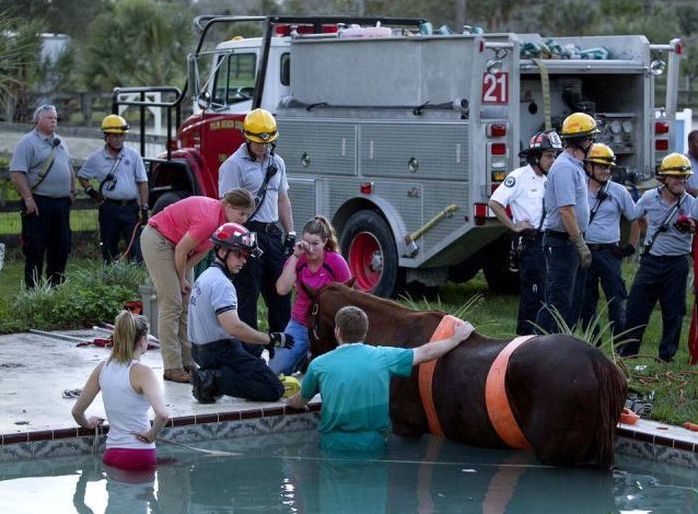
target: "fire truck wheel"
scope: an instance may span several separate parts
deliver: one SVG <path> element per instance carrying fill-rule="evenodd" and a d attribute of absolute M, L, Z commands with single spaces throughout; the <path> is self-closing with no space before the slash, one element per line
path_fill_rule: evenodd
<path fill-rule="evenodd" d="M 340 237 L 340 246 L 343 254 L 347 260 L 352 274 L 356 279 L 355 287 L 382 297 L 392 297 L 396 295 L 400 286 L 398 260 L 398 255 L 392 232 L 388 224 L 381 215 L 376 212 L 368 210 L 363 210 L 352 215 L 345 224 Z"/>
<path fill-rule="evenodd" d="M 152 208 L 152 215 L 156 214 L 161 211 L 166 207 L 191 195 L 185 191 L 171 191 L 165 193 L 158 197 L 154 204 Z"/>

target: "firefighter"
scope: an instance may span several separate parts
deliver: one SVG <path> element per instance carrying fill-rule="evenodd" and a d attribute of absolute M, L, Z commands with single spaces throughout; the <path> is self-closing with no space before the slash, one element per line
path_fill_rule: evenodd
<path fill-rule="evenodd" d="M 520 335 L 534 334 L 533 325 L 537 313 L 543 302 L 545 282 L 545 259 L 542 246 L 543 197 L 548 170 L 563 147 L 559 137 L 554 130 L 536 133 L 530 140 L 529 148 L 522 151 L 518 156 L 525 157 L 527 164 L 512 171 L 493 193 L 489 202 L 489 206 L 501 222 L 514 233 L 512 241 L 512 258 L 518 261 L 520 288 L 520 300 L 516 333 Z M 512 220 L 506 213 L 507 206 L 511 208 Z"/>
<path fill-rule="evenodd" d="M 644 332 L 655 304 L 659 300 L 662 316 L 662 338 L 659 344 L 659 359 L 670 362 L 678 349 L 683 320 L 686 310 L 686 286 L 689 268 L 689 255 L 691 251 L 692 235 L 695 230 L 695 220 L 698 216 L 697 201 L 685 190 L 688 179 L 693 173 L 689 159 L 683 155 L 673 152 L 662 160 L 658 172 L 659 186 L 645 192 L 637 203 L 635 213 L 645 236 L 640 263 L 628 300 L 625 338 L 631 341 L 618 347 L 619 356 L 632 356 L 638 353 Z"/>
<path fill-rule="evenodd" d="M 224 223 L 211 235 L 215 257 L 214 263 L 200 275 L 193 287 L 189 303 L 188 320 L 188 336 L 192 346 L 192 357 L 202 368 L 191 371 L 194 397 L 201 403 L 214 403 L 217 396 L 227 395 L 259 401 L 276 401 L 284 394 L 284 385 L 262 358 L 253 356 L 241 346 L 242 341 L 262 349 L 266 347 L 272 356 L 275 348 L 292 348 L 294 344 L 292 336 L 272 331 L 267 334 L 254 329 L 239 318 L 237 308 L 239 299 L 232 279 L 246 264 L 261 256 L 256 241 L 256 235 L 238 223 Z"/>
<path fill-rule="evenodd" d="M 616 336 L 624 330 L 625 322 L 625 301 L 627 293 L 621 274 L 621 259 L 635 254 L 639 238 L 639 226 L 635 219 L 635 205 L 627 189 L 620 184 L 610 181 L 611 168 L 615 163 L 615 156 L 613 150 L 605 144 L 595 143 L 591 148 L 584 162 L 588 178 L 588 199 L 590 207 L 590 216 L 589 225 L 585 233 L 585 239 L 592 255 L 591 264 L 587 272 L 581 316 L 581 320 L 585 328 L 595 318 L 599 294 L 599 281 L 603 288 L 608 304 L 608 316 L 612 326 L 612 333 Z M 620 247 L 620 219 L 621 215 L 632 222 L 628 245 Z"/>
<path fill-rule="evenodd" d="M 545 302 L 537 314 L 536 323 L 544 332 L 553 333 L 558 331 L 554 315 L 555 309 L 570 327 L 579 317 L 583 295 L 584 275 L 591 261 L 591 253 L 584 240 L 583 234 L 587 227 L 589 218 L 589 207 L 587 195 L 587 179 L 583 167 L 583 163 L 598 131 L 594 118 L 584 113 L 578 112 L 567 116 L 563 122 L 560 134 L 565 149 L 551 166 L 544 196 L 545 214 L 543 245 L 546 262 L 546 277 Z"/>
<path fill-rule="evenodd" d="M 123 239 L 129 260 L 140 263 L 142 259 L 138 227 L 148 223 L 148 180 L 142 158 L 135 150 L 124 146 L 125 137 L 129 130 L 128 124 L 124 118 L 115 114 L 109 114 L 102 120 L 101 127 L 105 143 L 104 147 L 91 154 L 78 173 L 78 179 L 87 194 L 99 207 L 99 225 L 102 255 L 106 264 L 119 258 L 119 242 Z M 96 188 L 91 184 L 91 180 L 95 180 L 99 183 Z"/>
<path fill-rule="evenodd" d="M 277 293 L 275 285 L 282 271 L 287 254 L 294 248 L 295 236 L 284 160 L 274 152 L 275 144 L 278 137 L 276 119 L 265 109 L 254 109 L 247 114 L 244 120 L 243 129 L 246 141 L 219 168 L 219 194 L 223 195 L 232 188 L 241 187 L 248 190 L 255 198 L 256 207 L 245 226 L 258 234 L 258 246 L 263 252 L 263 256 L 250 262 L 235 278 L 235 285 L 240 294 L 238 310 L 240 319 L 252 327 L 257 328 L 257 302 L 261 292 L 268 309 L 268 326 L 271 331 L 283 331 L 291 317 L 290 295 L 281 296 Z M 261 346 L 246 345 L 246 349 L 256 356 L 261 354 Z"/>

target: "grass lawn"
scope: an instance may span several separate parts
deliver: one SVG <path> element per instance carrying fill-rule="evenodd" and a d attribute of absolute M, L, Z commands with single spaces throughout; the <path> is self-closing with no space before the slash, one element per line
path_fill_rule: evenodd
<path fill-rule="evenodd" d="M 661 318 L 658 308 L 656 308 L 644 337 L 641 353 L 647 356 L 623 361 L 627 369 L 629 386 L 633 389 L 645 393 L 656 391 L 653 418 L 671 423 L 680 424 L 686 421 L 698 422 L 698 368 L 688 368 L 688 357 L 687 340 L 690 314 L 685 317 L 680 348 L 673 362 L 669 364 L 657 362 L 654 358 L 657 354 L 659 340 L 661 336 Z M 481 274 L 465 284 L 448 284 L 441 289 L 439 297 L 435 300 L 422 300 L 417 303 L 421 309 L 439 309 L 448 312 L 457 312 L 471 297 L 480 297 L 466 316 L 484 335 L 499 338 L 512 338 L 515 334 L 518 300 L 517 296 L 490 293 Z M 19 290 L 23 274 L 23 261 L 15 259 L 5 263 L 5 267 L 0 273 L 0 301 L 11 301 Z M 637 265 L 633 262 L 624 264 L 623 274 L 629 291 Z M 89 260 L 70 258 L 68 266 L 68 274 L 86 265 Z M 266 330 L 266 308 L 260 299 L 258 317 L 261 330 Z M 689 313 L 694 303 L 690 293 L 687 302 Z M 610 354 L 610 344 L 604 343 L 603 350 Z"/>

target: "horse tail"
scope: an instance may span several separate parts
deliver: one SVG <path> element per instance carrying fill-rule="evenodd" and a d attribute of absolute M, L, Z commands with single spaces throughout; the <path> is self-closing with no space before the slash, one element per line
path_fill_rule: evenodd
<path fill-rule="evenodd" d="M 627 394 L 627 384 L 625 378 L 616 366 L 603 355 L 598 358 L 594 359 L 593 366 L 599 385 L 599 410 L 600 414 L 599 439 L 595 449 L 597 454 L 592 456 L 592 460 L 602 468 L 610 468 L 614 462 L 615 439 L 616 428 Z"/>

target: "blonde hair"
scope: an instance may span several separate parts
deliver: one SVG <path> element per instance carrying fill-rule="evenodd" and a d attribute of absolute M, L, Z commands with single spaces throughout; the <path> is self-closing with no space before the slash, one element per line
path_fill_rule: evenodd
<path fill-rule="evenodd" d="M 313 216 L 305 225 L 303 229 L 303 234 L 317 235 L 325 241 L 324 249 L 331 251 L 337 251 L 338 247 L 338 242 L 335 230 L 328 220 L 322 216 Z"/>
<path fill-rule="evenodd" d="M 250 192 L 242 188 L 236 188 L 226 193 L 223 197 L 223 201 L 232 208 L 241 210 L 252 211 L 255 206 L 255 201 Z"/>
<path fill-rule="evenodd" d="M 339 329 L 343 343 L 352 343 L 364 341 L 367 335 L 369 323 L 366 313 L 361 309 L 355 306 L 345 306 L 339 310 L 335 316 L 335 326 Z"/>
<path fill-rule="evenodd" d="M 109 361 L 114 360 L 117 362 L 127 364 L 132 360 L 137 346 L 142 337 L 147 336 L 149 329 L 148 320 L 144 316 L 132 314 L 129 310 L 122 310 L 117 316 L 115 322 L 113 336 L 113 348 Z"/>

